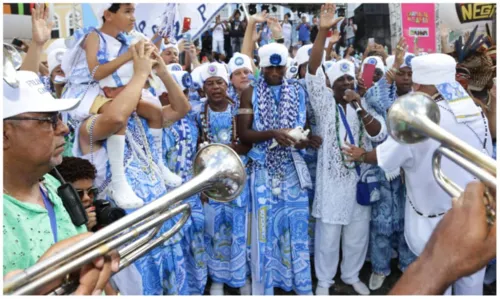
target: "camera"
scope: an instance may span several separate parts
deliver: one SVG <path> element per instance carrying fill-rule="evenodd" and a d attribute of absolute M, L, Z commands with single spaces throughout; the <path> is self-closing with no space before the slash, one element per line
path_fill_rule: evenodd
<path fill-rule="evenodd" d="M 93 228 L 94 232 L 118 220 L 126 215 L 125 210 L 117 207 L 113 207 L 109 201 L 103 200 L 95 200 L 94 203 L 96 215 L 97 225 Z"/>

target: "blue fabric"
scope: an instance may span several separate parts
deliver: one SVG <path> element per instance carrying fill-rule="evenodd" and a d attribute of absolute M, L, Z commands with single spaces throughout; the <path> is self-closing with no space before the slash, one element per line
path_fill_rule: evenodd
<path fill-rule="evenodd" d="M 301 189 L 297 173 L 292 160 L 288 158 L 285 162 L 285 176 L 281 184 L 281 193 L 273 196 L 270 176 L 266 168 L 262 167 L 253 167 L 251 171 L 250 182 L 253 224 L 258 228 L 251 233 L 256 233 L 257 247 L 257 255 L 252 254 L 252 263 L 255 267 L 257 282 L 264 284 L 264 294 L 269 295 L 274 293 L 273 287 L 278 287 L 286 291 L 294 290 L 298 294 L 312 294 L 312 288 L 310 256 L 308 245 L 308 235 L 309 203 L 308 193 L 306 189 Z M 299 92 L 299 111 L 295 125 L 304 127 L 306 117 L 305 94 L 301 87 L 295 85 Z M 263 165 L 266 159 L 265 154 L 258 144 L 254 144 L 249 156 L 255 164 Z M 258 101 L 255 88 L 252 99 L 254 113 L 253 130 L 264 131 L 259 121 L 261 113 L 258 108 Z M 280 86 L 273 88 L 275 104 L 280 100 Z"/>
<path fill-rule="evenodd" d="M 192 295 L 203 295 L 207 280 L 207 256 L 204 243 L 204 214 L 199 194 L 197 194 L 182 201 L 189 204 L 191 208 L 191 216 L 182 228 L 183 236 L 181 240 L 181 244 L 186 264 L 186 278 L 188 282 L 188 293 Z M 181 177 L 184 184 L 192 178 L 193 161 L 197 150 L 198 129 L 194 120 L 194 116 L 192 110 L 186 116 L 172 125 L 171 127 L 164 129 L 164 145 L 166 166 L 172 171 Z M 193 107 L 196 103 L 191 103 Z"/>
<path fill-rule="evenodd" d="M 387 180 L 384 172 L 379 170 L 380 191 L 380 200 L 372 205 L 372 215 L 370 223 L 370 231 L 369 254 L 375 272 L 387 275 L 390 273 L 390 262 L 392 254 L 392 248 L 397 247 L 399 258 L 399 267 L 403 271 L 417 258 L 409 249 L 404 236 L 404 223 L 406 192 L 406 188 L 400 176 L 390 181 Z M 386 119 L 387 115 L 387 111 L 397 98 L 395 83 L 389 85 L 384 75 L 378 82 L 368 89 L 365 95 L 366 103 Z M 381 143 L 373 143 L 374 148 Z"/>
<path fill-rule="evenodd" d="M 299 37 L 299 41 L 308 42 L 310 42 L 310 31 L 306 25 L 307 24 L 302 23 L 299 28 L 299 34 L 298 32 Z"/>
<path fill-rule="evenodd" d="M 44 191 L 43 191 L 41 187 L 40 186 L 40 191 L 42 195 L 45 207 L 46 207 L 48 214 L 50 222 L 52 232 L 54 240 L 54 243 L 57 243 L 58 241 L 57 226 L 55 213 L 54 208 L 52 203 L 48 198 Z"/>
<path fill-rule="evenodd" d="M 212 232 L 205 232 L 205 243 L 208 256 L 208 267 L 209 275 L 212 281 L 220 283 L 224 283 L 235 288 L 244 286 L 247 278 L 250 274 L 250 269 L 247 258 L 248 254 L 247 242 L 248 234 L 247 222 L 249 197 L 248 180 L 242 193 L 236 199 L 229 203 L 220 203 L 209 199 L 208 207 L 205 211 L 207 219 L 214 219 L 211 225 L 214 229 L 212 236 Z M 208 101 L 203 103 L 196 119 L 199 127 L 203 130 L 201 116 L 207 107 L 207 121 L 209 126 L 207 135 L 213 136 L 212 142 L 226 144 L 230 144 L 233 136 L 233 119 L 239 106 L 239 99 L 233 94 L 234 105 L 229 104 L 226 110 L 221 112 L 212 111 L 208 106 Z M 245 156 L 241 156 L 243 162 L 247 161 Z"/>
<path fill-rule="evenodd" d="M 183 230 L 162 245 L 149 252 L 134 263 L 142 278 L 143 295 L 185 295 L 190 294 L 186 277 L 186 262 L 180 240 L 182 239 Z M 125 147 L 125 172 L 129 184 L 139 198 L 144 200 L 145 204 L 154 201 L 167 193 L 167 189 L 160 174 L 154 171 L 150 166 L 145 151 L 149 144 L 154 144 L 152 136 L 149 132 L 149 128 L 146 120 L 138 118 L 135 111 L 128 120 Z M 156 237 L 169 230 L 178 218 L 168 220 L 164 223 Z M 149 147 L 154 162 L 158 160 L 158 151 L 153 145 Z M 105 186 L 111 181 L 111 173 L 108 161 Z M 133 142 L 139 145 L 140 149 L 132 146 Z M 126 210 L 128 215 L 136 210 Z"/>

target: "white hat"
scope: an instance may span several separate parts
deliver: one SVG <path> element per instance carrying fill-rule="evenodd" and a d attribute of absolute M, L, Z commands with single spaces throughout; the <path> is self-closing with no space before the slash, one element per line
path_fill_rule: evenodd
<path fill-rule="evenodd" d="M 445 83 L 451 83 L 456 82 L 456 62 L 454 58 L 449 55 L 440 53 L 435 53 L 416 57 L 411 60 L 412 68 L 412 82 L 414 83 L 426 85 L 437 85 Z"/>
<path fill-rule="evenodd" d="M 51 74 L 54 69 L 58 66 L 61 65 L 63 57 L 66 52 L 66 49 L 64 49 L 58 48 L 60 49 L 56 49 L 49 53 L 48 56 L 47 60 L 48 64 L 49 74 Z"/>
<path fill-rule="evenodd" d="M 219 77 L 223 79 L 226 83 L 227 84 L 229 84 L 228 73 L 226 67 L 222 64 L 215 62 L 214 63 L 206 64 L 202 69 L 200 74 L 202 83 L 204 84 L 204 82 L 208 79 L 212 77 Z"/>
<path fill-rule="evenodd" d="M 364 59 L 361 68 L 361 73 L 362 73 L 364 69 L 364 65 L 368 64 L 372 64 L 376 66 L 374 67 L 383 71 L 384 74 L 385 72 L 385 67 L 383 62 L 381 58 L 377 56 L 369 56 Z"/>
<path fill-rule="evenodd" d="M 112 5 L 114 3 L 92 3 L 91 6 L 96 18 L 99 25 L 100 26 L 102 26 L 103 22 L 102 19 L 104 15 L 104 12 L 109 9 Z"/>
<path fill-rule="evenodd" d="M 65 40 L 64 38 L 60 38 L 55 40 L 45 49 L 44 53 L 47 55 L 53 51 L 57 49 L 67 49 L 66 45 Z"/>
<path fill-rule="evenodd" d="M 182 89 L 184 91 L 192 86 L 193 82 L 191 75 L 188 72 L 184 71 L 173 71 L 171 73 L 173 77 L 176 82 Z"/>
<path fill-rule="evenodd" d="M 230 75 L 235 71 L 238 69 L 243 68 L 247 68 L 252 74 L 253 72 L 252 66 L 250 58 L 246 55 L 236 52 L 230 60 L 228 65 L 229 69 L 229 73 Z"/>
<path fill-rule="evenodd" d="M 298 49 L 296 54 L 295 61 L 296 61 L 298 66 L 308 62 L 311 54 L 313 45 L 311 44 L 307 45 L 305 45 L 301 47 Z M 325 61 L 326 57 L 326 51 L 323 50 L 323 54 L 322 61 Z"/>
<path fill-rule="evenodd" d="M 79 99 L 55 99 L 45 87 L 36 73 L 28 71 L 17 71 L 16 75 L 20 85 L 16 88 L 12 87 L 4 81 L 3 84 L 3 119 L 4 119 L 27 112 L 49 112 L 66 111 L 72 109 L 79 103 Z"/>
<path fill-rule="evenodd" d="M 354 64 L 350 61 L 345 59 L 342 59 L 337 62 L 326 71 L 326 73 L 330 81 L 330 85 L 333 87 L 334 82 L 339 78 L 345 75 L 348 75 L 354 78 L 355 78 L 355 68 Z"/>
<path fill-rule="evenodd" d="M 167 68 L 169 72 L 178 71 L 182 71 L 183 69 L 181 65 L 177 63 L 172 63 L 167 65 Z"/>
<path fill-rule="evenodd" d="M 201 78 L 201 72 L 207 63 L 204 63 L 204 64 L 197 67 L 191 71 L 191 75 L 193 82 L 193 88 L 197 90 L 197 89 L 201 89 L 203 85 L 203 82 Z"/>
<path fill-rule="evenodd" d="M 288 55 L 288 51 L 286 47 L 282 44 L 276 43 L 271 43 L 263 46 L 259 48 L 258 53 L 260 60 L 260 67 L 279 66 L 285 66 L 287 62 Z"/>
<path fill-rule="evenodd" d="M 412 63 L 412 59 L 416 56 L 412 53 L 408 52 L 406 52 L 404 58 L 403 64 L 399 67 L 402 68 L 407 67 L 411 68 L 412 66 L 411 61 Z M 386 62 L 387 69 L 393 68 L 392 67 L 393 65 L 395 60 L 395 56 L 394 55 L 390 55 L 392 56 L 387 57 Z"/>
<path fill-rule="evenodd" d="M 129 61 L 120 67 L 112 74 L 98 81 L 101 88 L 108 87 L 114 88 L 124 86 L 129 83 L 133 76 L 134 72 L 133 61 Z"/>
<path fill-rule="evenodd" d="M 328 71 L 335 63 L 335 61 L 331 61 L 332 60 L 328 61 L 325 61 L 323 64 L 323 65 L 325 69 L 325 71 Z"/>
<path fill-rule="evenodd" d="M 178 45 L 173 43 L 165 44 L 163 40 L 162 41 L 160 45 L 160 52 L 162 52 L 166 50 L 167 49 L 172 48 L 176 50 L 178 52 L 179 52 Z"/>

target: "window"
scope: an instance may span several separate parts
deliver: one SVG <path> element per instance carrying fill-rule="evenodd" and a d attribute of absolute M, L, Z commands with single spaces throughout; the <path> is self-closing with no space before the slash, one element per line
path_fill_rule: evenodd
<path fill-rule="evenodd" d="M 67 14 L 66 18 L 67 32 L 67 36 L 70 36 L 74 34 L 75 29 L 79 28 L 80 19 L 81 17 L 79 12 L 77 11 L 71 11 L 71 12 Z"/>
<path fill-rule="evenodd" d="M 60 37 L 60 29 L 59 18 L 57 14 L 55 12 L 54 14 L 53 25 L 51 33 L 51 37 L 52 39 L 56 39 Z"/>

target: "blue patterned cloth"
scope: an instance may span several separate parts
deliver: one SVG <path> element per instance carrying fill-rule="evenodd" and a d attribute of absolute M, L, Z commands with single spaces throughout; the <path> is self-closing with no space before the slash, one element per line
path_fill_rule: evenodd
<path fill-rule="evenodd" d="M 234 288 L 243 287 L 250 272 L 247 256 L 248 246 L 247 248 L 248 230 L 247 224 L 249 195 L 248 184 L 236 199 L 229 203 L 221 203 L 211 200 L 205 205 L 206 221 L 208 222 L 205 237 L 205 243 L 208 256 L 208 269 L 211 280 L 218 283 L 224 283 Z M 203 103 L 196 119 L 199 126 L 203 132 L 202 116 L 207 110 L 207 117 L 208 131 L 206 135 L 209 136 L 210 143 L 230 144 L 233 138 L 233 119 L 239 106 L 238 96 L 234 96 L 235 104 L 229 104 L 224 112 L 216 112 L 211 110 L 208 105 L 208 101 Z M 241 156 L 243 163 L 247 158 Z"/>
<path fill-rule="evenodd" d="M 145 204 L 153 201 L 168 193 L 159 169 L 151 165 L 150 160 L 157 164 L 159 151 L 154 147 L 149 147 L 148 144 L 154 144 L 152 136 L 149 132 L 147 121 L 138 117 L 135 111 L 128 121 L 127 126 L 125 148 L 125 172 L 129 184 L 135 192 L 137 196 L 144 200 Z M 183 236 L 183 230 L 170 239 L 164 244 L 149 252 L 134 263 L 142 278 L 143 295 L 188 295 L 189 291 L 186 275 L 186 262 L 180 240 Z M 156 237 L 169 230 L 175 223 L 176 219 L 170 219 L 164 223 Z M 100 188 L 106 188 L 111 180 L 111 173 L 108 161 L 105 183 Z M 128 215 L 136 210 L 126 210 Z M 103 146 L 107 146 L 105 141 Z"/>
<path fill-rule="evenodd" d="M 293 290 L 298 294 L 312 294 L 312 287 L 308 231 L 309 207 L 309 199 L 307 190 L 300 187 L 298 175 L 293 162 L 291 158 L 284 161 L 284 177 L 280 184 L 281 190 L 280 195 L 273 195 L 271 179 L 266 168 L 262 167 L 266 160 L 266 153 L 259 144 L 254 144 L 248 155 L 252 162 L 250 181 L 252 212 L 252 251 L 251 255 L 253 283 L 263 285 L 263 295 L 273 295 L 275 286 L 287 291 Z M 304 126 L 306 119 L 306 107 L 304 90 L 299 85 L 292 85 L 291 88 L 297 88 L 299 105 L 295 126 Z M 267 131 L 260 118 L 259 101 L 264 99 L 257 99 L 257 88 L 255 88 L 252 99 L 254 118 L 252 129 L 256 131 Z M 274 105 L 278 105 L 281 98 L 281 86 L 270 86 L 274 97 Z M 291 156 L 291 150 L 287 149 L 289 156 Z"/>
<path fill-rule="evenodd" d="M 183 237 L 180 241 L 186 262 L 186 271 L 189 291 L 188 293 L 192 295 L 203 295 L 207 280 L 207 256 L 204 241 L 205 218 L 199 194 L 197 194 L 188 198 L 183 201 L 191 206 L 191 216 L 183 227 Z M 183 184 L 190 180 L 193 176 L 193 161 L 197 150 L 198 130 L 194 118 L 193 109 L 186 116 L 172 125 L 171 127 L 164 129 L 164 148 L 166 157 L 165 161 L 170 170 L 182 177 Z M 192 107 L 196 106 L 197 102 L 191 103 Z"/>
<path fill-rule="evenodd" d="M 372 205 L 372 213 L 370 225 L 370 233 L 369 254 L 374 272 L 388 276 L 391 273 L 390 266 L 393 244 L 395 244 L 399 254 L 399 268 L 403 271 L 417 258 L 409 249 L 404 236 L 404 221 L 406 194 L 406 189 L 400 176 L 390 181 L 387 180 L 384 172 L 379 169 L 378 174 L 378 178 L 380 182 L 380 199 Z M 397 98 L 395 83 L 389 85 L 384 75 L 375 85 L 368 90 L 365 96 L 366 103 L 386 119 L 387 117 L 387 111 Z M 373 143 L 374 148 L 381 143 Z M 371 166 L 377 169 L 378 166 Z"/>

